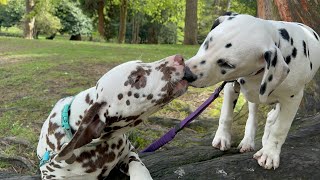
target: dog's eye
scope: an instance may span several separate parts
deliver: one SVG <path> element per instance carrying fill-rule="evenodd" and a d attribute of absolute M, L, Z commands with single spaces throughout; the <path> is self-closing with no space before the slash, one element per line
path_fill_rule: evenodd
<path fill-rule="evenodd" d="M 217 62 L 217 64 L 221 67 L 229 69 L 234 69 L 235 67 L 235 65 L 231 64 L 227 61 L 223 59 L 219 59 Z"/>

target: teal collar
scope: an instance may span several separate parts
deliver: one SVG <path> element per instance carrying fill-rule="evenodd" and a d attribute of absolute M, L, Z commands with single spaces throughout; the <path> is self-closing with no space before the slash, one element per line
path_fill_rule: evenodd
<path fill-rule="evenodd" d="M 71 140 L 73 136 L 71 128 L 69 121 L 69 113 L 71 105 L 74 100 L 75 96 L 74 96 L 70 103 L 69 103 L 65 105 L 64 106 L 61 112 L 61 125 L 63 128 L 66 134 L 70 140 Z M 51 151 L 46 151 L 40 161 L 39 167 L 40 165 L 40 167 L 48 162 L 53 155 L 52 155 Z"/>
<path fill-rule="evenodd" d="M 63 108 L 61 114 L 61 124 L 65 131 L 65 132 L 69 139 L 72 139 L 73 136 L 71 128 L 69 121 L 69 116 L 70 108 L 75 97 L 74 96 L 70 103 L 66 104 Z"/>

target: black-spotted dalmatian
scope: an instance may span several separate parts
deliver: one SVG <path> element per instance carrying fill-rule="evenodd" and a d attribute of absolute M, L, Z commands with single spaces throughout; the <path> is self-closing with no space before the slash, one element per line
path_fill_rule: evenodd
<path fill-rule="evenodd" d="M 183 58 L 179 55 L 175 55 L 152 63 L 143 63 L 140 61 L 131 61 L 115 67 L 108 72 L 97 82 L 96 86 L 81 92 L 75 96 L 62 99 L 58 101 L 45 122 L 42 128 L 37 149 L 37 154 L 40 159 L 49 156 L 48 162 L 42 162 L 40 169 L 42 179 L 104 179 L 114 167 L 118 167 L 123 172 L 130 176 L 130 179 L 137 180 L 147 180 L 152 179 L 147 169 L 140 160 L 124 133 L 141 123 L 147 117 L 162 107 L 173 99 L 183 94 L 187 89 L 188 84 L 187 80 L 193 78 L 191 72 L 185 66 Z M 68 112 L 71 135 L 69 137 L 67 131 L 62 126 L 62 112 L 66 104 L 71 104 Z"/>
<path fill-rule="evenodd" d="M 254 154 L 254 158 L 258 161 L 259 165 L 267 169 L 278 168 L 280 161 L 280 154 L 281 148 L 285 140 L 302 98 L 305 86 L 314 76 L 320 65 L 320 39 L 316 32 L 309 27 L 300 23 L 265 20 L 253 17 L 249 15 L 242 15 L 227 13 L 216 20 L 211 30 L 195 56 L 190 59 L 186 63 L 193 73 L 197 75 L 197 80 L 190 84 L 196 87 L 205 87 L 210 86 L 222 81 L 227 81 L 238 80 L 233 83 L 228 83 L 225 88 L 224 93 L 224 100 L 219 121 L 219 126 L 212 143 L 213 147 L 217 148 L 224 151 L 229 149 L 231 144 L 231 126 L 233 115 L 233 109 L 237 101 L 240 90 L 249 102 L 249 116 L 246 125 L 244 138 L 239 145 L 240 152 L 252 151 L 254 148 L 254 142 L 257 124 L 257 109 L 259 103 L 276 104 L 276 108 L 269 112 L 262 141 L 263 148 Z"/>

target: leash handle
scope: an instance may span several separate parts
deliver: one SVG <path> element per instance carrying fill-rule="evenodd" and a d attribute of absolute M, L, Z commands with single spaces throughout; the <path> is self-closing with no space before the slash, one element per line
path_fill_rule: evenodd
<path fill-rule="evenodd" d="M 204 103 L 182 121 L 173 128 L 159 139 L 158 140 L 154 142 L 142 151 L 140 152 L 142 153 L 149 152 L 153 152 L 161 147 L 173 139 L 178 132 L 180 131 L 202 113 L 213 101 L 217 98 L 227 82 L 223 82 L 214 92 Z"/>

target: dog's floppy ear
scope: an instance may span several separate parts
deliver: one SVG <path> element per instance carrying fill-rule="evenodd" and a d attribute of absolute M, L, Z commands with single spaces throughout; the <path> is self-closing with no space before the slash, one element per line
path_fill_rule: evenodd
<path fill-rule="evenodd" d="M 266 102 L 269 95 L 276 89 L 278 85 L 282 83 L 283 81 L 287 76 L 290 71 L 289 67 L 288 66 L 284 60 L 283 56 L 280 50 L 276 46 L 274 49 L 264 52 L 263 58 L 266 61 L 264 70 L 265 69 L 263 77 L 260 88 L 260 91 L 259 98 L 261 102 Z"/>
<path fill-rule="evenodd" d="M 78 148 L 83 146 L 89 143 L 94 139 L 100 137 L 101 134 L 105 126 L 105 123 L 100 120 L 99 115 L 99 113 L 100 109 L 107 103 L 101 103 L 95 102 L 89 109 L 82 120 L 80 125 L 78 129 L 69 143 L 65 146 L 62 149 L 55 157 L 55 160 L 58 161 L 65 160 L 67 163 L 67 161 L 71 163 L 75 160 L 74 157 L 73 151 Z"/>

